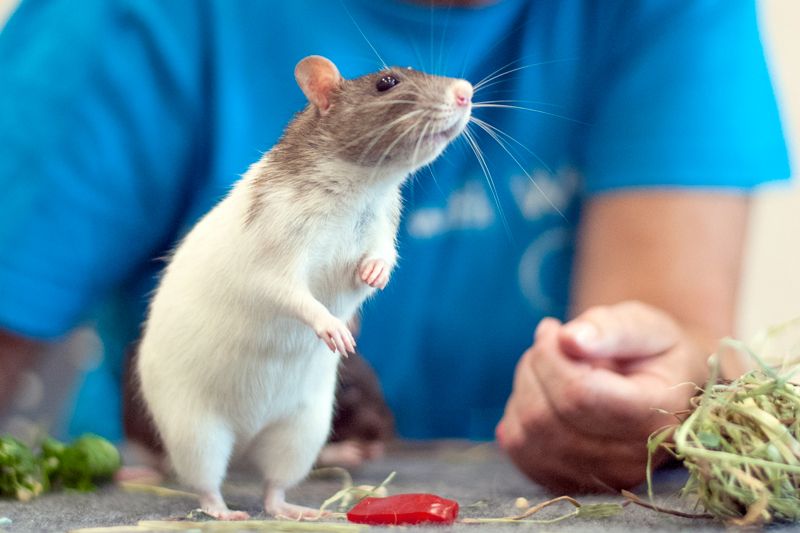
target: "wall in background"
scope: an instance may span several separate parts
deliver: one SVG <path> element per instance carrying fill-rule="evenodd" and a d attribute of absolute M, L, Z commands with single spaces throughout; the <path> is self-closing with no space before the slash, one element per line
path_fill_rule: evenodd
<path fill-rule="evenodd" d="M 745 339 L 762 327 L 800 316 L 800 191 L 795 183 L 788 186 L 766 188 L 758 193 L 755 200 L 744 269 L 738 318 L 737 335 Z M 796 176 L 800 173 L 800 69 L 800 0 L 761 0 L 759 4 L 767 47 L 772 60 L 773 74 L 777 87 Z M 15 4 L 18 0 L 0 0 L 0 26 Z"/>
<path fill-rule="evenodd" d="M 772 60 L 773 77 L 781 104 L 785 128 L 791 152 L 795 179 L 790 187 L 766 188 L 758 194 L 754 204 L 740 298 L 738 329 L 737 334 L 745 340 L 761 328 L 800 316 L 800 189 L 797 185 L 800 174 L 800 33 L 797 28 L 800 23 L 800 3 L 796 0 L 762 0 L 760 4 L 762 23 L 768 51 Z"/>

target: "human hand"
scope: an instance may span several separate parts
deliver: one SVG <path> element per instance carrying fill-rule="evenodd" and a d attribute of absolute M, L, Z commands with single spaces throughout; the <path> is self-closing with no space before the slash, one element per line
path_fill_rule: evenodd
<path fill-rule="evenodd" d="M 678 324 L 662 311 L 638 302 L 625 302 L 613 306 L 592 308 L 565 325 L 552 318 L 543 319 L 536 331 L 533 346 L 524 353 L 516 368 L 513 391 L 496 432 L 499 443 L 521 470 L 535 481 L 556 492 L 598 490 L 605 487 L 630 488 L 645 480 L 647 456 L 646 441 L 652 432 L 676 420 L 656 409 L 674 412 L 686 409 L 696 390 L 689 383 L 703 384 L 707 376 L 706 354 Z M 654 458 L 656 466 L 667 458 L 663 453 Z"/>

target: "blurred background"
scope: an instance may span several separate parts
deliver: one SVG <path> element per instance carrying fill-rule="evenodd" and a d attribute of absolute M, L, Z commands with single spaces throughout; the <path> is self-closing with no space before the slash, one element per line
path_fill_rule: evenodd
<path fill-rule="evenodd" d="M 800 0 L 760 0 L 759 5 L 766 49 L 771 62 L 773 79 L 780 102 L 785 131 L 790 148 L 795 179 L 789 186 L 765 187 L 757 194 L 748 243 L 748 249 L 742 281 L 737 336 L 747 338 L 766 325 L 782 322 L 800 315 L 800 248 L 798 240 L 800 233 L 800 188 L 796 185 L 800 164 L 800 33 L 797 29 L 800 22 Z M 18 0 L 0 0 L 0 27 L 10 14 Z"/>
<path fill-rule="evenodd" d="M 739 306 L 738 336 L 746 339 L 765 326 L 800 316 L 800 249 L 798 245 L 800 233 L 800 190 L 797 186 L 798 167 L 800 163 L 800 34 L 797 30 L 800 19 L 800 3 L 795 0 L 760 0 L 762 30 L 772 69 L 773 79 L 781 106 L 784 127 L 791 154 L 794 179 L 790 187 L 764 188 L 757 196 L 751 225 Z"/>
<path fill-rule="evenodd" d="M 763 327 L 800 316 L 800 205 L 800 189 L 797 185 L 800 165 L 800 33 L 797 29 L 800 22 L 800 0 L 760 0 L 759 5 L 764 40 L 781 109 L 786 137 L 789 144 L 795 178 L 789 183 L 761 188 L 756 195 L 742 280 L 736 336 L 746 340 Z M 92 364 L 91 358 L 100 352 L 100 347 L 91 330 L 79 330 L 67 345 L 58 348 L 58 357 L 45 358 L 45 369 L 40 369 L 43 381 L 33 375 L 25 384 L 10 417 L 0 421 L 0 430 L 9 430 L 18 435 L 27 433 L 32 427 L 31 420 L 37 420 L 39 424 L 51 422 L 48 418 L 59 411 L 58 401 L 67 395 L 70 383 L 50 384 L 47 377 L 63 374 L 65 360 L 69 361 L 75 370 Z M 18 0 L 0 0 L 0 29 L 16 4 Z M 59 365 L 47 365 L 47 359 L 58 360 Z"/>

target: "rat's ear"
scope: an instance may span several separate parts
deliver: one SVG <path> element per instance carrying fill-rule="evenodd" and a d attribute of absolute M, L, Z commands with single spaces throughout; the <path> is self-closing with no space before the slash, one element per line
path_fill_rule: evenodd
<path fill-rule="evenodd" d="M 336 66 L 329 60 L 321 56 L 312 55 L 301 60 L 295 68 L 295 77 L 299 86 L 310 102 L 318 108 L 322 114 L 327 113 L 331 106 L 330 95 L 342 82 L 341 76 Z"/>

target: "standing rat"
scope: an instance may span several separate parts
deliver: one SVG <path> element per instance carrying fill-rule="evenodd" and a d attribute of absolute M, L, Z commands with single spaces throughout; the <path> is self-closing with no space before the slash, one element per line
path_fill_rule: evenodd
<path fill-rule="evenodd" d="M 344 79 L 330 59 L 310 55 L 297 64 L 294 76 L 310 104 L 291 121 L 278 143 L 247 171 L 227 196 L 197 223 L 174 251 L 152 300 L 143 333 L 137 365 L 142 393 L 178 478 L 198 492 L 203 511 L 219 519 L 245 519 L 248 513 L 228 510 L 219 490 L 232 455 L 246 454 L 260 470 L 265 486 L 264 507 L 268 514 L 302 518 L 318 512 L 285 502 L 285 490 L 306 477 L 330 430 L 339 357 L 355 351 L 356 342 L 346 323 L 371 293 L 385 287 L 397 258 L 395 241 L 401 208 L 401 186 L 411 173 L 434 160 L 465 127 L 471 113 L 472 86 L 464 80 L 433 76 L 409 69 L 389 68 L 351 80 Z"/>

